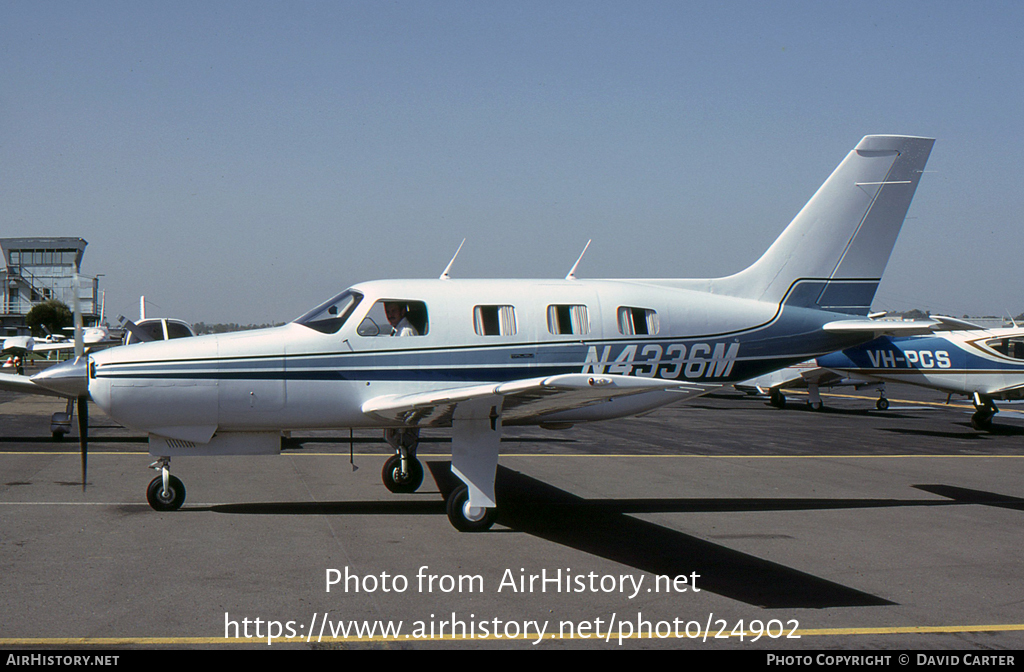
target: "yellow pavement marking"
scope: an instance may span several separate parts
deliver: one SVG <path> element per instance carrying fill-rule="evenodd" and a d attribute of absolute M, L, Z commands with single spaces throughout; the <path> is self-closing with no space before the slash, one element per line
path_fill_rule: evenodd
<path fill-rule="evenodd" d="M 183 637 L 70 637 L 62 638 L 26 637 L 22 638 L 0 638 L 0 646 L 49 646 L 190 645 L 221 645 L 267 644 L 267 638 Z M 948 634 L 1014 632 L 1024 631 L 1024 624 L 993 624 L 983 625 L 912 626 L 799 629 L 792 633 L 795 638 L 828 636 L 833 637 L 910 634 Z M 402 642 L 413 641 L 421 643 L 448 641 L 537 641 L 537 635 L 522 635 L 518 637 L 470 636 L 451 636 L 417 637 L 407 634 L 396 636 L 342 637 L 308 637 L 273 638 L 273 644 L 388 642 Z M 619 640 L 619 633 L 614 632 L 596 633 L 586 637 L 545 634 L 544 640 Z M 710 640 L 727 638 L 724 632 L 721 636 L 675 637 L 662 637 L 653 633 L 622 635 L 622 639 L 671 639 Z M 758 635 L 753 630 L 728 634 L 728 638 L 754 639 Z M 782 636 L 770 637 L 762 632 L 760 640 L 786 639 L 788 630 Z"/>

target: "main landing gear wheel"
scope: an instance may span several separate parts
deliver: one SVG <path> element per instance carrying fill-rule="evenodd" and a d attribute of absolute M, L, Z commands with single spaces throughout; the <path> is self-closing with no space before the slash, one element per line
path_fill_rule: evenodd
<path fill-rule="evenodd" d="M 446 505 L 448 518 L 453 526 L 461 532 L 480 532 L 488 530 L 493 524 L 498 512 L 495 508 L 470 507 L 468 489 L 467 485 L 460 485 L 449 495 Z"/>
<path fill-rule="evenodd" d="M 162 476 L 158 476 L 152 480 L 147 489 L 147 499 L 151 507 L 158 511 L 175 511 L 181 507 L 185 499 L 186 492 L 181 480 L 172 475 L 168 479 L 167 492 L 164 491 Z"/>
<path fill-rule="evenodd" d="M 972 416 L 971 421 L 972 427 L 977 430 L 991 430 L 992 424 L 992 419 L 999 410 L 995 405 L 991 398 L 984 397 L 975 391 L 973 400 L 975 412 Z"/>
<path fill-rule="evenodd" d="M 814 411 L 821 411 L 825 408 L 823 402 L 819 401 L 813 402 L 808 400 L 807 404 L 810 409 Z"/>
<path fill-rule="evenodd" d="M 889 402 L 887 398 L 881 396 L 876 402 L 876 408 L 881 411 L 887 410 L 889 407 Z"/>
<path fill-rule="evenodd" d="M 422 483 L 424 476 L 424 471 L 421 463 L 415 457 L 406 460 L 406 472 L 402 471 L 402 458 L 398 455 L 393 455 L 385 461 L 382 471 L 382 480 L 386 488 L 392 493 L 411 493 L 416 491 Z"/>
<path fill-rule="evenodd" d="M 994 414 L 985 410 L 978 410 L 971 416 L 971 425 L 976 430 L 990 430 L 992 426 L 992 418 Z"/>
<path fill-rule="evenodd" d="M 786 398 L 784 394 L 780 392 L 776 391 L 771 393 L 770 397 L 769 402 L 772 406 L 780 409 L 784 408 L 786 404 Z"/>

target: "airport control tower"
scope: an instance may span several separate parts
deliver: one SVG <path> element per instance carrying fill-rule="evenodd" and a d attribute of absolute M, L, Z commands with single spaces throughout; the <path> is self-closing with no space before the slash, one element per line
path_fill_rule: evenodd
<path fill-rule="evenodd" d="M 75 274 L 79 272 L 87 240 L 69 237 L 0 238 L 0 248 L 3 254 L 3 268 L 0 272 L 3 288 L 0 316 L 1 335 L 26 334 L 25 317 L 34 305 L 50 299 L 58 299 L 70 308 L 74 306 Z M 81 281 L 81 309 L 86 326 L 99 320 L 97 301 L 99 279 L 82 276 Z"/>

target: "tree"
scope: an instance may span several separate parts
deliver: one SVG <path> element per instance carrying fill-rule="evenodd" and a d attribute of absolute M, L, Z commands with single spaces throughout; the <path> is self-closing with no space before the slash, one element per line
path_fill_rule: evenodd
<path fill-rule="evenodd" d="M 30 329 L 33 336 L 41 337 L 46 335 L 44 327 L 54 334 L 58 334 L 66 327 L 73 326 L 74 319 L 71 311 L 65 303 L 56 299 L 49 299 L 33 307 L 26 316 L 26 324 Z"/>

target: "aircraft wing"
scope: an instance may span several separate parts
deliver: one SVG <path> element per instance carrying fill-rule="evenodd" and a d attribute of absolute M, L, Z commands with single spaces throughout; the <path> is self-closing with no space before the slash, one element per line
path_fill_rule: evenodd
<path fill-rule="evenodd" d="M 4 373 L 0 373 L 0 390 L 30 394 L 69 398 L 68 395 L 64 395 L 42 387 L 33 382 L 29 376 Z"/>
<path fill-rule="evenodd" d="M 503 400 L 501 416 L 503 424 L 517 424 L 522 421 L 558 412 L 574 410 L 616 398 L 651 392 L 665 391 L 678 393 L 681 400 L 699 396 L 723 386 L 617 375 L 565 374 L 554 376 L 518 380 L 501 383 L 492 383 L 401 395 L 387 395 L 371 399 L 363 404 L 362 412 L 379 418 L 414 426 L 446 426 L 450 424 L 455 408 L 461 403 L 488 396 L 502 396 Z"/>
<path fill-rule="evenodd" d="M 1001 397 L 1005 399 L 1019 399 L 1024 393 L 1024 383 L 1016 383 L 999 388 L 999 389 L 986 391 L 986 394 L 995 397 Z"/>
<path fill-rule="evenodd" d="M 53 352 L 73 352 L 75 347 L 74 342 L 68 342 L 66 341 L 50 343 L 36 341 L 33 345 L 30 351 L 34 353 Z"/>

